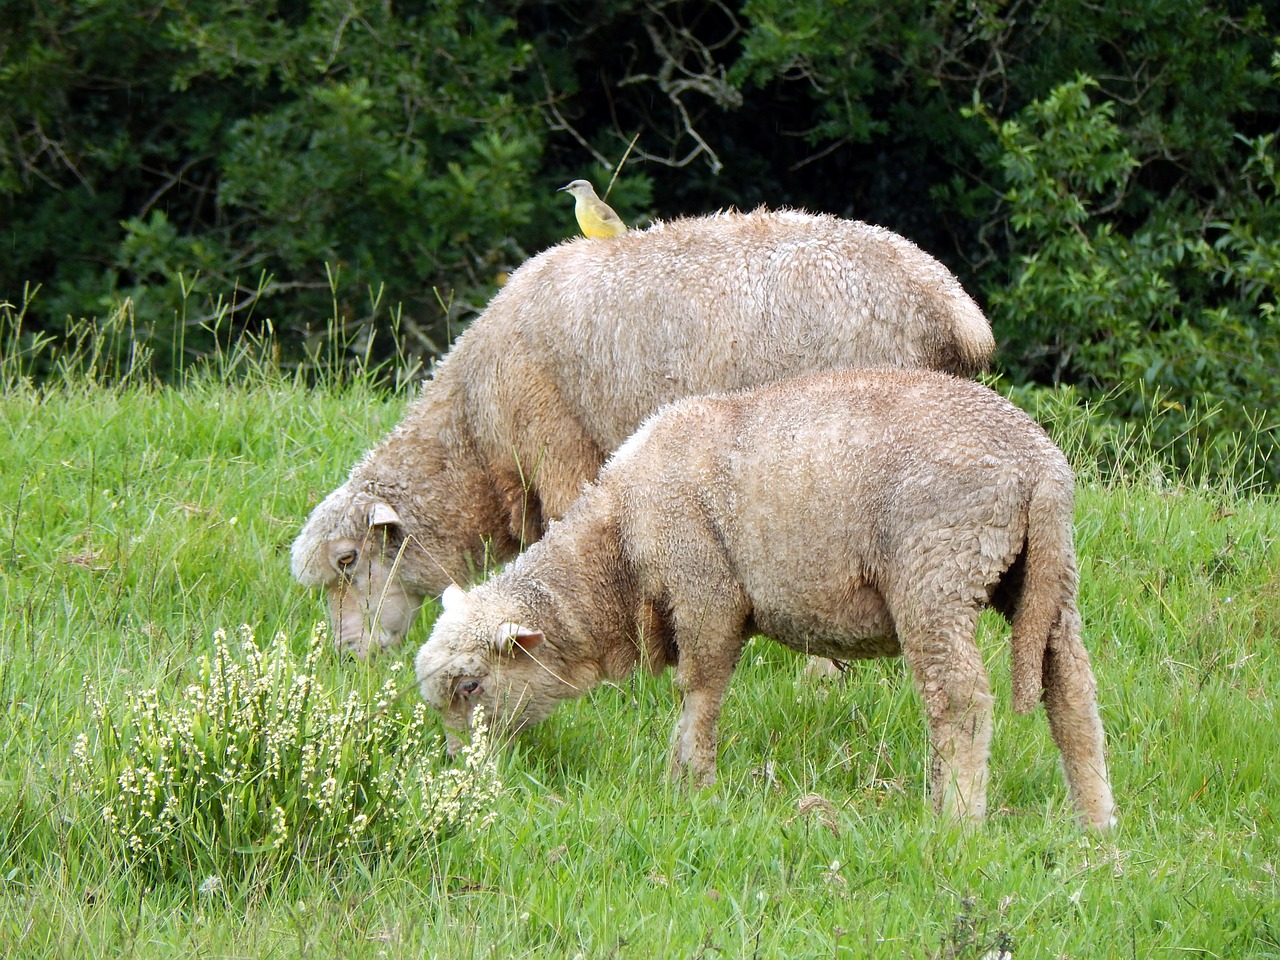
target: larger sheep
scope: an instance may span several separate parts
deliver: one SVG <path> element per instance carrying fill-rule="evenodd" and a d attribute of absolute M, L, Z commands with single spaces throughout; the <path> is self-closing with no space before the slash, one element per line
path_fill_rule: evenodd
<path fill-rule="evenodd" d="M 885 229 L 829 216 L 760 211 L 675 220 L 614 238 L 565 242 L 525 262 L 449 352 L 397 427 L 353 468 L 347 481 L 316 506 L 292 548 L 292 572 L 303 585 L 326 588 L 335 644 L 358 655 L 400 642 L 426 597 L 518 552 L 542 534 L 545 522 L 561 516 L 610 453 L 656 408 L 676 398 L 749 387 L 821 370 L 874 365 L 938 369 L 969 376 L 987 365 L 994 348 L 989 322 L 949 271 L 907 240 Z"/>
<path fill-rule="evenodd" d="M 935 804 L 949 818 L 982 818 L 986 809 L 993 698 L 975 639 L 979 613 L 988 603 L 1011 621 L 1013 706 L 1026 713 L 1043 697 L 1075 807 L 1086 824 L 1106 829 L 1114 817 L 1093 673 L 1080 633 L 1072 526 L 1074 476 L 1061 452 L 1032 420 L 1007 401 L 979 384 L 925 371 L 853 370 L 817 375 L 735 395 L 681 400 L 654 417 L 620 448 L 564 519 L 507 568 L 469 592 L 446 590 L 445 607 L 414 665 L 422 696 L 442 714 L 453 746 L 480 705 L 497 731 L 511 734 L 548 716 L 558 703 L 643 666 L 656 671 L 673 664 L 683 703 L 673 743 L 672 770 L 705 784 L 715 777 L 717 724 L 723 697 L 746 639 L 757 632 L 800 652 L 842 659 L 903 655 L 924 703 L 932 749 L 931 789 Z"/>

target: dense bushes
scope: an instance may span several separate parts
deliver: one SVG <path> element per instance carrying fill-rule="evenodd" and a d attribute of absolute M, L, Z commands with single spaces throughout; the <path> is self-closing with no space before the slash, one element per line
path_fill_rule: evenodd
<path fill-rule="evenodd" d="M 1100 407 L 1123 420 L 1153 425 L 1149 440 L 1170 451 L 1179 468 L 1215 475 L 1229 467 L 1244 480 L 1278 480 L 1272 411 L 1280 405 L 1280 324 L 1275 309 L 1280 292 L 1280 187 L 1273 135 L 1237 139 L 1223 158 L 1239 172 L 1234 191 L 1222 191 L 1208 207 L 1198 208 L 1185 196 L 1169 197 L 1125 219 L 1107 213 L 1123 208 L 1138 184 L 1142 165 L 1115 121 L 1114 103 L 1091 100 L 1096 81 L 1080 77 L 1022 111 L 1017 119 L 993 125 L 999 144 L 1005 211 L 1011 231 L 1008 282 L 988 285 L 989 302 L 999 325 L 1008 374 L 1021 381 L 1077 384 L 1102 400 Z M 1241 452 L 1237 438 L 1260 434 L 1261 446 Z"/>
<path fill-rule="evenodd" d="M 1105 4 L 922 0 L 892 5 L 854 0 L 416 2 L 362 5 L 346 0 L 240 3 L 188 0 L 142 8 L 119 0 L 0 1 L 0 219 L 6 226 L 0 297 L 18 305 L 29 281 L 43 286 L 26 315 L 27 334 L 60 333 L 69 318 L 103 315 L 129 297 L 139 336 L 151 338 L 164 365 L 212 349 L 214 338 L 271 326 L 288 360 L 305 360 L 336 317 L 356 351 L 393 318 L 403 350 L 437 354 L 516 263 L 573 232 L 567 202 L 553 190 L 576 175 L 603 181 L 639 134 L 611 200 L 628 220 L 784 202 L 882 223 L 910 236 L 951 264 L 993 313 L 1003 371 L 1018 385 L 1073 386 L 1122 417 L 1154 403 L 1190 419 L 1169 419 L 1170 440 L 1197 422 L 1211 433 L 1234 428 L 1275 406 L 1278 203 L 1273 133 L 1280 124 L 1280 88 L 1273 63 L 1280 16 L 1272 6 L 1163 0 Z"/>
<path fill-rule="evenodd" d="M 46 284 L 34 314 L 48 321 L 101 313 L 113 298 L 131 297 L 144 329 L 166 330 L 178 316 L 191 332 L 181 338 L 190 350 L 209 347 L 199 331 L 226 306 L 236 327 L 272 318 L 287 342 L 326 324 L 334 297 L 343 316 L 358 323 L 401 301 L 412 317 L 437 318 L 434 288 L 478 298 L 496 270 L 524 258 L 514 239 L 532 218 L 529 196 L 538 169 L 541 121 L 512 84 L 529 55 L 511 20 L 474 3 L 435 2 L 401 14 L 382 4 L 363 11 L 345 3 L 284 4 L 172 3 L 140 17 L 135 4 L 106 0 L 91 4 L 58 4 L 37 17 L 9 2 L 4 17 L 19 26 L 6 53 L 2 185 L 15 227 L 15 256 L 4 271 L 4 292 L 13 299 L 25 279 Z M 443 346 L 444 329 L 414 324 L 429 347 Z M 368 296 L 384 285 L 390 298 Z"/>

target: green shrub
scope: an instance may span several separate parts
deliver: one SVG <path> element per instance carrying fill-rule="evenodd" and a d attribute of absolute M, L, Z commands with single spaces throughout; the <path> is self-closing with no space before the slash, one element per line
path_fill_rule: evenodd
<path fill-rule="evenodd" d="M 141 14 L 132 3 L 52 4 L 33 17 L 28 5 L 0 0 L 0 17 L 12 27 L 0 44 L 0 221 L 14 224 L 0 268 L 0 299 L 16 300 L 26 281 L 44 286 L 31 314 L 36 328 L 58 334 L 65 321 L 104 315 L 129 297 L 137 314 L 139 337 L 155 341 L 157 361 L 167 364 L 174 340 L 196 355 L 215 349 L 208 322 L 224 313 L 237 333 L 273 323 L 288 356 L 336 310 L 355 330 L 385 324 L 388 310 L 401 303 L 415 321 L 406 331 L 417 353 L 442 352 L 462 311 L 485 302 L 499 272 L 512 269 L 532 249 L 564 236 L 563 219 L 537 215 L 564 207 L 552 178 L 537 175 L 545 131 L 524 87 L 530 47 L 515 34 L 515 22 L 497 7 L 451 0 L 409 7 L 321 2 L 290 5 L 181 0 Z M 387 293 L 381 309 L 370 299 L 369 290 Z M 435 289 L 452 308 L 442 311 Z"/>
<path fill-rule="evenodd" d="M 157 876 L 235 876 L 249 868 L 269 874 L 296 859 L 321 863 L 347 851 L 395 852 L 458 830 L 481 831 L 494 819 L 501 786 L 485 735 L 473 737 L 460 765 L 433 771 L 421 758 L 432 751 L 427 707 L 415 697 L 411 707 L 401 702 L 397 663 L 371 703 L 355 691 L 340 700 L 319 681 L 313 669 L 327 647 L 323 626 L 313 629 L 307 654 L 299 661 L 282 633 L 264 650 L 245 626 L 238 656 L 221 630 L 214 634 L 214 652 L 199 658 L 199 679 L 169 702 L 155 688 L 126 692 L 117 704 L 103 702 L 87 691 L 95 730 L 79 733 L 72 754 L 71 785 L 89 797 L 111 844 L 128 861 Z"/>
<path fill-rule="evenodd" d="M 1234 161 L 1236 179 L 1251 189 L 1223 195 L 1211 217 L 1174 197 L 1141 214 L 1118 215 L 1131 205 L 1139 162 L 1115 119 L 1117 105 L 1094 95 L 1098 83 L 1081 75 L 1002 123 L 979 108 L 997 134 L 1004 185 L 1003 204 L 1010 231 L 1011 276 L 991 291 L 990 301 L 1002 365 L 1017 383 L 1070 384 L 1120 422 L 1140 425 L 1155 449 L 1164 450 L 1179 470 L 1196 477 L 1275 484 L 1280 478 L 1273 410 L 1280 406 L 1280 331 L 1275 308 L 1280 296 L 1280 186 L 1273 135 L 1237 139 L 1222 149 Z M 1248 451 L 1240 448 L 1241 436 L 1258 438 Z"/>

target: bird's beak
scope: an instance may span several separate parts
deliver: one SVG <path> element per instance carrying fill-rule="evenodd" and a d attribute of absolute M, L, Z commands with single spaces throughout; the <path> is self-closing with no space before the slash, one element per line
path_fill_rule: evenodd
<path fill-rule="evenodd" d="M 560 188 L 558 188 L 556 192 L 564 192 L 570 189 L 571 184 L 568 184 Z"/>

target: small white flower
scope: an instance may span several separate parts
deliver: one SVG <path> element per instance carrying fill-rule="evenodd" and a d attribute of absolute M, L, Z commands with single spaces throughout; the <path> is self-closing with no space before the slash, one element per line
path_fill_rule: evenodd
<path fill-rule="evenodd" d="M 209 875 L 201 884 L 198 889 L 198 892 L 203 895 L 210 895 L 222 891 L 223 883 L 221 877 L 217 875 Z"/>
<path fill-rule="evenodd" d="M 89 739 L 87 734 L 82 732 L 77 737 L 74 743 L 72 754 L 73 761 L 82 764 L 88 764 Z"/>
<path fill-rule="evenodd" d="M 279 849 L 288 841 L 288 832 L 285 812 L 283 808 L 276 805 L 273 812 L 273 825 L 272 832 L 276 835 L 272 843 L 273 849 Z"/>

